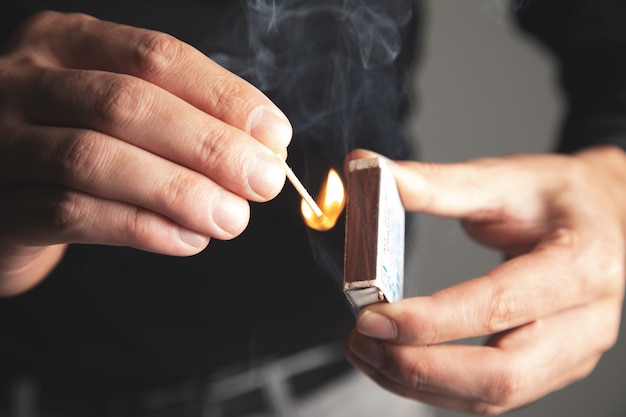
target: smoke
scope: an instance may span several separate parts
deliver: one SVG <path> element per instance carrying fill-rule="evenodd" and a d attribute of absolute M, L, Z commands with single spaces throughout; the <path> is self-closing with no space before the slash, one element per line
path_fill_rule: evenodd
<path fill-rule="evenodd" d="M 248 4 L 248 26 L 250 30 L 250 45 L 255 55 L 253 61 L 255 74 L 259 75 L 259 87 L 268 90 L 275 86 L 286 74 L 285 70 L 300 69 L 310 63 L 308 52 L 318 49 L 319 42 L 333 44 L 335 48 L 323 50 L 330 53 L 330 65 L 337 69 L 343 68 L 342 61 L 348 62 L 360 59 L 361 66 L 365 70 L 390 64 L 400 54 L 401 38 L 398 27 L 406 25 L 411 15 L 411 10 L 405 2 L 392 1 L 382 9 L 379 4 L 369 4 L 367 0 L 347 1 L 310 1 L 250 0 Z M 294 54 L 294 47 L 301 49 L 304 54 Z M 305 62 L 297 61 L 304 56 Z"/>
<path fill-rule="evenodd" d="M 410 89 L 409 61 L 413 52 L 415 5 L 412 0 L 247 0 L 228 23 L 225 31 L 233 33 L 218 44 L 207 44 L 202 49 L 215 61 L 246 79 L 263 91 L 286 113 L 294 128 L 294 137 L 289 150 L 289 162 L 308 188 L 315 194 L 331 166 L 342 173 L 343 159 L 354 148 L 366 148 L 396 159 L 407 158 L 411 150 L 401 118 L 407 109 Z M 339 223 L 332 231 L 323 233 L 309 231 L 312 251 L 318 265 L 335 279 L 342 277 L 343 253 L 343 223 Z"/>
<path fill-rule="evenodd" d="M 403 47 L 403 32 L 413 15 L 413 6 L 411 0 L 249 0 L 244 3 L 243 16 L 236 23 L 235 37 L 231 38 L 225 50 L 210 53 L 211 58 L 248 80 L 270 96 L 286 113 L 294 126 L 294 142 L 305 141 L 324 142 L 326 158 L 336 165 L 338 159 L 357 146 L 367 147 L 396 157 L 405 150 L 393 136 L 398 130 L 398 115 L 405 104 L 406 86 L 406 75 L 400 73 L 397 63 Z"/>

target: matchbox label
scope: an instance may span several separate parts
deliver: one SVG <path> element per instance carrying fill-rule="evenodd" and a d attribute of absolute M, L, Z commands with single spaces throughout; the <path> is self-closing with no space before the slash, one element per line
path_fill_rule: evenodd
<path fill-rule="evenodd" d="M 381 198 L 383 210 L 379 213 L 379 249 L 379 275 L 385 296 L 390 303 L 402 299 L 403 295 L 404 267 L 405 212 L 392 175 L 381 160 Z"/>

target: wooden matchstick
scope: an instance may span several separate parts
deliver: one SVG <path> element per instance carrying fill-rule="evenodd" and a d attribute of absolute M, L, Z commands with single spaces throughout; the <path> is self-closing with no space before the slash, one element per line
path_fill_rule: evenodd
<path fill-rule="evenodd" d="M 310 207 L 318 218 L 324 216 L 324 214 L 320 208 L 288 165 L 281 157 L 277 158 L 281 161 L 287 177 L 292 184 L 296 190 L 305 201 Z"/>
<path fill-rule="evenodd" d="M 356 311 L 369 304 L 382 301 L 392 302 L 402 299 L 404 270 L 404 254 L 405 212 L 393 177 L 383 159 L 379 158 L 352 160 L 349 164 L 344 257 L 344 291 L 348 299 Z"/>

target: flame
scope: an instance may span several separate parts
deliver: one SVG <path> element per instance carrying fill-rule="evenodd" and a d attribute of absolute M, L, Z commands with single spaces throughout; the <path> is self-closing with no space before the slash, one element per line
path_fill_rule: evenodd
<path fill-rule="evenodd" d="M 315 230 L 322 231 L 326 231 L 334 227 L 343 210 L 345 203 L 345 191 L 343 183 L 338 173 L 332 168 L 328 174 L 326 183 L 322 188 L 316 200 L 318 205 L 324 214 L 323 216 L 317 216 L 307 202 L 303 198 L 301 202 L 301 212 L 307 226 Z"/>

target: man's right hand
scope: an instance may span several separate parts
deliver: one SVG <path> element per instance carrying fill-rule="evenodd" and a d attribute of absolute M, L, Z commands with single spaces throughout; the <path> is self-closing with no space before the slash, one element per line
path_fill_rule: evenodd
<path fill-rule="evenodd" d="M 260 202 L 272 199 L 281 191 L 285 177 L 276 155 L 285 154 L 293 132 L 287 119 L 267 97 L 245 81 L 222 68 L 190 46 L 162 33 L 101 21 L 85 15 L 42 12 L 23 24 L 0 60 L 0 262 L 0 295 L 13 295 L 27 290 L 45 277 L 62 256 L 66 244 L 74 242 L 129 246 L 158 253 L 181 256 L 196 254 L 207 246 L 210 238 L 229 239 L 241 234 L 249 220 L 248 200 Z"/>

